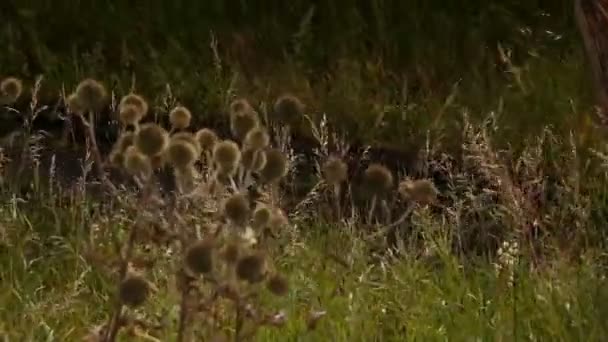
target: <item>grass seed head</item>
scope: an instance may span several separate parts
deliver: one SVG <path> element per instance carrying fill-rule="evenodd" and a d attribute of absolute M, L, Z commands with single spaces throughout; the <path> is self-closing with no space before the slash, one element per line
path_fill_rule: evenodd
<path fill-rule="evenodd" d="M 248 132 L 245 138 L 244 145 L 254 150 L 261 150 L 265 148 L 269 145 L 270 138 L 265 128 L 261 127 L 255 127 Z"/>
<path fill-rule="evenodd" d="M 259 119 L 257 113 L 253 110 L 246 110 L 237 112 L 231 115 L 230 122 L 231 126 L 231 131 L 234 137 L 242 141 L 251 130 L 255 128 L 259 125 Z"/>
<path fill-rule="evenodd" d="M 150 287 L 146 279 L 142 276 L 138 274 L 128 274 L 122 282 L 121 282 L 119 290 L 119 297 L 122 303 L 130 307 L 137 307 L 143 304 L 147 298 L 150 291 Z"/>
<path fill-rule="evenodd" d="M 393 176 L 390 170 L 384 166 L 380 164 L 373 164 L 368 167 L 364 173 L 364 181 L 367 188 L 370 193 L 378 195 L 387 191 L 392 187 L 393 183 Z"/>
<path fill-rule="evenodd" d="M 171 139 L 171 140 L 167 149 L 167 156 L 168 162 L 172 164 L 174 168 L 181 169 L 186 169 L 194 164 L 198 156 L 196 149 L 193 145 L 186 141 L 182 139 Z"/>
<path fill-rule="evenodd" d="M 208 239 L 199 240 L 193 244 L 187 249 L 185 257 L 185 262 L 188 268 L 192 271 L 199 274 L 206 274 L 210 273 L 213 269 L 213 256 L 215 245 L 214 241 L 208 238 Z"/>
<path fill-rule="evenodd" d="M 3 98 L 6 103 L 12 103 L 16 102 L 21 95 L 23 90 L 23 85 L 21 80 L 17 78 L 13 77 L 9 77 L 4 79 L 0 83 L 0 92 Z"/>
<path fill-rule="evenodd" d="M 247 147 L 242 153 L 241 161 L 243 166 L 248 170 L 255 172 L 259 172 L 265 167 L 266 163 L 266 155 L 265 151 L 259 150 L 254 150 Z"/>
<path fill-rule="evenodd" d="M 124 166 L 128 173 L 134 176 L 140 177 L 146 180 L 152 173 L 152 166 L 149 158 L 142 154 L 135 146 L 131 146 L 126 149 L 124 156 Z"/>
<path fill-rule="evenodd" d="M 154 123 L 148 123 L 141 126 L 135 137 L 135 145 L 145 156 L 152 157 L 162 154 L 168 144 L 168 135 L 165 129 Z"/>
<path fill-rule="evenodd" d="M 138 110 L 140 115 L 142 118 L 146 116 L 148 112 L 149 108 L 147 101 L 141 96 L 137 94 L 131 93 L 124 96 L 121 100 L 119 104 L 119 110 L 129 105 L 135 106 Z"/>
<path fill-rule="evenodd" d="M 246 225 L 249 219 L 250 215 L 250 207 L 249 202 L 247 196 L 243 193 L 236 193 L 226 200 L 224 204 L 224 215 L 234 224 L 241 227 Z"/>
<path fill-rule="evenodd" d="M 240 150 L 238 146 L 234 141 L 228 140 L 224 140 L 224 141 L 217 143 L 213 151 L 213 158 L 215 163 L 219 165 L 220 169 L 227 170 L 235 170 L 239 163 L 241 158 L 241 154 Z"/>
<path fill-rule="evenodd" d="M 238 262 L 236 266 L 236 273 L 238 278 L 244 281 L 246 281 L 252 284 L 261 282 L 264 278 L 265 274 L 265 260 L 264 256 L 260 253 L 252 253 L 241 258 Z"/>
<path fill-rule="evenodd" d="M 107 97 L 107 92 L 105 88 L 101 83 L 94 79 L 88 78 L 79 83 L 76 89 L 76 93 L 82 104 L 85 109 L 91 111 L 98 111 L 102 109 L 105 104 Z"/>
<path fill-rule="evenodd" d="M 435 202 L 437 197 L 439 193 L 432 181 L 426 179 L 422 180 L 417 180 L 413 181 L 408 179 L 400 182 L 399 187 L 399 191 L 400 195 L 407 199 L 412 200 L 422 205 L 431 204 Z"/>
<path fill-rule="evenodd" d="M 178 106 L 171 111 L 169 115 L 169 119 L 172 129 L 179 130 L 184 129 L 190 126 L 192 115 L 190 111 L 186 107 L 182 106 Z"/>
<path fill-rule="evenodd" d="M 337 158 L 333 157 L 324 163 L 323 168 L 323 174 L 325 181 L 329 184 L 339 184 L 347 179 L 347 165 L 341 160 Z"/>
<path fill-rule="evenodd" d="M 119 119 L 121 123 L 125 126 L 137 126 L 143 117 L 139 109 L 136 105 L 128 104 L 119 108 Z"/>
<path fill-rule="evenodd" d="M 261 229 L 267 226 L 271 220 L 272 214 L 272 213 L 271 209 L 264 205 L 260 205 L 258 206 L 257 206 L 253 213 L 252 222 L 252 226 L 257 229 Z"/>
<path fill-rule="evenodd" d="M 289 291 L 289 284 L 287 279 L 283 276 L 279 274 L 273 274 L 267 281 L 267 289 L 272 293 L 277 296 L 285 296 Z"/>
<path fill-rule="evenodd" d="M 304 113 L 305 108 L 303 104 L 300 99 L 293 95 L 289 94 L 285 94 L 276 99 L 274 106 L 274 112 L 277 118 L 277 119 L 286 121 L 290 122 L 301 117 Z"/>
<path fill-rule="evenodd" d="M 277 182 L 287 174 L 288 170 L 288 163 L 287 159 L 283 153 L 278 149 L 271 149 L 266 151 L 266 162 L 264 168 L 260 172 L 261 177 L 265 182 L 270 183 Z"/>
<path fill-rule="evenodd" d="M 77 115 L 82 115 L 85 113 L 86 109 L 80 100 L 76 93 L 72 93 L 67 97 L 66 102 L 67 107 L 70 113 Z"/>
<path fill-rule="evenodd" d="M 198 141 L 200 145 L 203 150 L 212 151 L 216 144 L 218 140 L 218 138 L 216 134 L 213 130 L 206 128 L 204 128 L 199 130 L 196 134 L 196 138 Z"/>

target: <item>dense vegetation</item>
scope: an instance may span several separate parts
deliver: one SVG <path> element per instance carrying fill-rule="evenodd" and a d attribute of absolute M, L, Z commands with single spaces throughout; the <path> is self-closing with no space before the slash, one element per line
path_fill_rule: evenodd
<path fill-rule="evenodd" d="M 120 340 L 243 340 L 254 335 L 262 341 L 507 340 L 601 340 L 608 332 L 603 302 L 607 300 L 605 223 L 608 218 L 608 156 L 594 117 L 591 84 L 570 1 L 437 1 L 226 1 L 25 1 L 7 0 L 0 3 L 1 154 L 0 269 L 0 336 L 12 341 L 73 340 L 103 341 L 99 336 L 120 330 Z"/>

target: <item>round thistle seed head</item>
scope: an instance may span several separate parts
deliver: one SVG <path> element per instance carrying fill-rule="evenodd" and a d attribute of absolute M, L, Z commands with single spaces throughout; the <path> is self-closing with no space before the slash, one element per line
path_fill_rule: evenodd
<path fill-rule="evenodd" d="M 303 104 L 300 99 L 293 95 L 289 94 L 284 94 L 277 99 L 274 105 L 274 112 L 277 119 L 282 120 L 289 122 L 299 118 L 303 115 L 305 108 Z"/>
<path fill-rule="evenodd" d="M 341 160 L 332 156 L 323 166 L 323 175 L 327 183 L 332 185 L 339 184 L 346 180 L 347 176 L 347 165 Z"/>
<path fill-rule="evenodd" d="M 248 132 L 245 138 L 244 145 L 252 149 L 257 150 L 261 150 L 265 148 L 269 145 L 270 138 L 266 130 L 262 127 L 255 127 Z"/>
<path fill-rule="evenodd" d="M 253 213 L 252 222 L 252 227 L 257 229 L 261 229 L 265 227 L 270 223 L 272 215 L 273 215 L 272 211 L 267 207 L 263 205 L 258 205 Z"/>
<path fill-rule="evenodd" d="M 231 242 L 227 242 L 223 249 L 222 256 L 225 262 L 231 265 L 234 265 L 239 259 L 239 257 L 241 253 L 241 249 L 239 243 L 235 241 L 229 241 Z"/>
<path fill-rule="evenodd" d="M 285 296 L 289 291 L 289 287 L 288 280 L 280 274 L 275 274 L 269 278 L 267 282 L 267 289 L 272 293 L 277 296 Z"/>
<path fill-rule="evenodd" d="M 389 169 L 382 165 L 378 164 L 373 164 L 368 167 L 364 173 L 364 181 L 367 188 L 370 193 L 374 195 L 379 195 L 387 191 L 392 187 L 393 183 L 393 176 Z"/>
<path fill-rule="evenodd" d="M 408 179 L 400 182 L 398 192 L 405 198 L 416 202 L 423 205 L 431 204 L 435 202 L 439 193 L 435 186 L 431 181 L 426 179 L 422 180 L 418 180 L 414 181 Z"/>
<path fill-rule="evenodd" d="M 236 273 L 238 278 L 242 280 L 246 281 L 252 284 L 261 282 L 264 278 L 266 270 L 265 260 L 264 256 L 260 253 L 252 253 L 241 258 L 238 262 L 236 266 Z"/>
<path fill-rule="evenodd" d="M 0 93 L 5 103 L 12 103 L 16 102 L 22 93 L 23 87 L 22 81 L 20 79 L 13 77 L 9 77 L 4 79 L 0 83 Z"/>
<path fill-rule="evenodd" d="M 192 116 L 190 111 L 186 107 L 182 106 L 178 106 L 171 111 L 169 115 L 169 120 L 172 128 L 178 130 L 187 128 L 190 124 Z"/>
<path fill-rule="evenodd" d="M 141 126 L 135 137 L 135 146 L 145 155 L 150 157 L 161 155 L 166 148 L 168 143 L 168 135 L 164 128 L 154 123 L 148 123 Z"/>
<path fill-rule="evenodd" d="M 132 273 L 132 274 L 127 275 L 120 285 L 119 292 L 119 297 L 121 302 L 125 305 L 131 307 L 137 307 L 143 304 L 147 298 L 150 290 L 149 285 L 145 278 L 141 275 Z"/>
<path fill-rule="evenodd" d="M 184 169 L 188 168 L 194 164 L 198 156 L 196 149 L 193 145 L 186 141 L 182 139 L 171 139 L 171 140 L 167 149 L 167 158 L 168 162 L 172 164 L 176 169 Z"/>
<path fill-rule="evenodd" d="M 258 172 L 262 170 L 266 164 L 266 152 L 259 150 L 247 149 L 242 152 L 242 156 L 241 161 L 244 167 L 248 170 L 254 172 Z"/>
<path fill-rule="evenodd" d="M 128 147 L 133 146 L 135 141 L 135 133 L 128 131 L 130 132 L 126 132 L 122 133 L 115 145 L 117 150 L 124 153 Z"/>
<path fill-rule="evenodd" d="M 196 133 L 196 138 L 200 145 L 203 150 L 212 151 L 218 140 L 218 138 L 216 134 L 213 130 L 207 128 L 203 128 Z"/>
<path fill-rule="evenodd" d="M 247 111 L 253 110 L 253 108 L 248 101 L 244 98 L 240 98 L 235 100 L 231 102 L 230 107 L 230 116 L 231 116 L 237 113 Z"/>
<path fill-rule="evenodd" d="M 231 131 L 234 137 L 242 141 L 251 130 L 257 127 L 259 123 L 259 119 L 257 114 L 254 110 L 238 111 L 231 116 Z"/>
<path fill-rule="evenodd" d="M 197 151 L 199 155 L 201 151 L 202 153 L 202 149 L 198 140 L 195 135 L 189 132 L 179 132 L 172 135 L 171 138 L 175 140 L 176 139 L 180 139 L 189 142 Z"/>
<path fill-rule="evenodd" d="M 110 154 L 109 159 L 111 165 L 117 168 L 121 168 L 124 167 L 124 160 L 125 160 L 123 152 L 117 150 L 113 150 Z"/>
<path fill-rule="evenodd" d="M 145 117 L 148 112 L 149 108 L 148 104 L 144 98 L 137 94 L 131 93 L 124 96 L 121 100 L 119 104 L 119 109 L 121 112 L 123 108 L 130 105 L 134 106 L 138 109 L 140 117 Z"/>
<path fill-rule="evenodd" d="M 66 102 L 67 107 L 70 113 L 77 115 L 83 115 L 86 110 L 86 108 L 84 107 L 76 93 L 72 93 L 67 97 Z"/>
<path fill-rule="evenodd" d="M 193 244 L 187 249 L 185 257 L 185 263 L 190 270 L 196 273 L 201 274 L 205 274 L 210 273 L 213 269 L 213 255 L 215 244 L 213 240 L 208 238 L 208 239 L 199 240 Z"/>
<path fill-rule="evenodd" d="M 224 141 L 217 143 L 213 151 L 213 158 L 215 163 L 218 164 L 220 169 L 227 170 L 235 170 L 239 163 L 241 158 L 241 154 L 240 150 L 238 146 L 234 141 L 228 140 L 224 140 Z"/>
<path fill-rule="evenodd" d="M 160 153 L 162 154 L 155 155 L 149 158 L 153 169 L 157 170 L 165 166 L 167 160 L 166 155 L 165 153 Z"/>
<path fill-rule="evenodd" d="M 236 193 L 226 200 L 224 204 L 224 215 L 234 224 L 241 227 L 246 225 L 249 219 L 250 213 L 250 207 L 248 199 L 246 195 L 242 193 Z"/>
<path fill-rule="evenodd" d="M 271 149 L 266 151 L 266 162 L 264 168 L 260 172 L 263 181 L 270 183 L 277 182 L 287 174 L 288 170 L 288 162 L 286 157 L 280 150 L 276 149 Z"/>
<path fill-rule="evenodd" d="M 99 82 L 91 78 L 83 80 L 76 88 L 76 93 L 82 104 L 85 109 L 91 111 L 97 111 L 103 108 L 107 97 L 107 93 L 105 87 Z"/>
<path fill-rule="evenodd" d="M 128 125 L 137 126 L 142 118 L 141 112 L 137 106 L 128 104 L 129 105 L 122 106 L 119 110 L 119 119 L 121 123 L 125 126 L 130 126 Z"/>
<path fill-rule="evenodd" d="M 134 146 L 129 146 L 126 150 L 124 154 L 124 166 L 128 173 L 132 175 L 140 178 L 145 179 L 149 178 L 152 173 L 152 167 L 149 159 L 143 154 Z"/>

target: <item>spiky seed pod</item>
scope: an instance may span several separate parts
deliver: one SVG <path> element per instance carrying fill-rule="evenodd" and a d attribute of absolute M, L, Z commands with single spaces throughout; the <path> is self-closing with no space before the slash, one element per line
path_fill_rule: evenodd
<path fill-rule="evenodd" d="M 142 118 L 146 116 L 148 112 L 149 108 L 147 101 L 141 96 L 137 94 L 131 93 L 130 94 L 123 96 L 119 104 L 119 110 L 129 105 L 135 106 L 139 111 L 139 113 Z"/>
<path fill-rule="evenodd" d="M 265 182 L 270 183 L 277 182 L 287 174 L 288 170 L 288 162 L 284 154 L 280 150 L 276 149 L 271 149 L 266 151 L 266 163 L 264 167 L 260 172 L 261 177 Z"/>
<path fill-rule="evenodd" d="M 324 163 L 323 168 L 323 175 L 327 183 L 332 185 L 339 184 L 347 179 L 347 165 L 341 160 L 337 158 L 333 157 Z"/>
<path fill-rule="evenodd" d="M 213 151 L 213 158 L 215 163 L 218 164 L 221 169 L 227 170 L 236 169 L 239 163 L 241 158 L 241 154 L 240 150 L 238 146 L 234 141 L 228 140 L 224 140 L 224 141 L 217 143 Z"/>
<path fill-rule="evenodd" d="M 121 123 L 125 126 L 133 125 L 131 126 L 137 126 L 143 117 L 140 111 L 137 106 L 133 105 L 125 105 L 119 109 L 119 119 Z"/>
<path fill-rule="evenodd" d="M 290 122 L 303 116 L 305 108 L 303 104 L 300 99 L 293 95 L 289 94 L 285 94 L 276 99 L 274 106 L 274 113 L 276 118 L 280 120 L 284 120 Z"/>
<path fill-rule="evenodd" d="M 375 195 L 381 194 L 387 191 L 392 187 L 393 183 L 393 176 L 390 170 L 384 166 L 380 164 L 373 164 L 368 167 L 364 173 L 364 181 L 367 188 L 369 192 Z"/>
<path fill-rule="evenodd" d="M 246 136 L 248 132 L 255 128 L 259 125 L 259 120 L 258 116 L 256 112 L 252 110 L 248 110 L 244 111 L 240 111 L 233 114 L 230 119 L 231 127 L 231 131 L 234 137 L 242 141 Z"/>
<path fill-rule="evenodd" d="M 180 132 L 176 133 L 171 136 L 172 139 L 180 139 L 186 141 L 194 146 L 199 155 L 202 151 L 202 149 L 200 144 L 198 140 L 195 135 L 189 132 Z"/>
<path fill-rule="evenodd" d="M 204 274 L 210 273 L 213 269 L 213 254 L 215 246 L 214 240 L 209 238 L 200 240 L 191 245 L 187 250 L 185 254 L 185 262 L 188 268 L 195 273 Z"/>
<path fill-rule="evenodd" d="M 194 164 L 198 156 L 196 149 L 193 145 L 186 141 L 182 139 L 171 139 L 171 140 L 166 152 L 168 162 L 172 164 L 174 168 L 181 169 L 186 169 Z"/>
<path fill-rule="evenodd" d="M 148 123 L 141 126 L 135 137 L 135 146 L 145 155 L 149 157 L 160 155 L 166 148 L 168 144 L 168 135 L 165 129 L 154 123 Z"/>
<path fill-rule="evenodd" d="M 118 139 L 115 145 L 116 149 L 121 152 L 125 152 L 127 148 L 134 145 L 135 139 L 135 135 L 134 133 L 129 131 L 130 132 L 125 132 L 121 134 L 121 135 Z"/>
<path fill-rule="evenodd" d="M 92 111 L 97 111 L 101 109 L 105 105 L 107 94 L 105 87 L 99 82 L 93 79 L 89 78 L 84 80 L 80 82 L 76 89 L 76 93 L 85 109 Z"/>
<path fill-rule="evenodd" d="M 86 108 L 84 107 L 76 93 L 72 93 L 67 97 L 66 102 L 67 107 L 70 113 L 77 115 L 83 115 L 86 110 Z"/>
<path fill-rule="evenodd" d="M 264 256 L 260 253 L 252 253 L 241 258 L 238 262 L 236 266 L 236 273 L 238 278 L 242 280 L 246 281 L 252 284 L 261 282 L 264 278 L 266 270 L 265 260 Z"/>
<path fill-rule="evenodd" d="M 144 179 L 149 178 L 152 173 L 152 167 L 149 159 L 143 154 L 134 146 L 129 146 L 126 150 L 124 154 L 124 166 L 128 173 L 134 176 L 140 177 Z"/>
<path fill-rule="evenodd" d="M 283 276 L 279 274 L 275 274 L 269 278 L 267 282 L 267 289 L 272 293 L 277 296 L 285 296 L 289 291 L 289 287 L 288 280 Z"/>
<path fill-rule="evenodd" d="M 244 98 L 240 98 L 235 100 L 231 102 L 230 107 L 230 116 L 240 112 L 253 110 L 253 108 L 248 101 Z"/>
<path fill-rule="evenodd" d="M 224 204 L 224 215 L 234 224 L 241 227 L 246 225 L 249 219 L 250 215 L 250 207 L 249 202 L 247 196 L 243 193 L 236 193 L 226 200 Z"/>
<path fill-rule="evenodd" d="M 200 145 L 203 150 L 212 151 L 216 144 L 218 140 L 218 138 L 216 134 L 213 130 L 207 128 L 203 128 L 196 133 L 196 138 Z"/>
<path fill-rule="evenodd" d="M 259 172 L 265 167 L 266 163 L 266 155 L 265 151 L 257 150 L 246 148 L 242 153 L 241 161 L 243 166 L 248 170 L 255 172 Z"/>
<path fill-rule="evenodd" d="M 6 103 L 12 103 L 16 102 L 21 95 L 23 89 L 23 85 L 21 80 L 17 78 L 13 77 L 9 77 L 4 79 L 0 83 L 0 94 L 2 95 L 3 99 Z"/>
<path fill-rule="evenodd" d="M 132 307 L 137 307 L 143 304 L 147 298 L 149 294 L 150 288 L 149 284 L 144 277 L 138 274 L 132 273 L 126 276 L 124 280 L 122 280 L 119 290 L 119 297 L 121 302 L 125 305 Z"/>
<path fill-rule="evenodd" d="M 192 115 L 190 111 L 186 107 L 182 106 L 178 106 L 171 111 L 169 115 L 169 120 L 172 128 L 176 130 L 184 129 L 190 126 Z"/>
<path fill-rule="evenodd" d="M 270 138 L 265 128 L 261 127 L 255 127 L 248 132 L 245 138 L 244 145 L 254 150 L 261 150 L 265 148 L 269 145 Z"/>
<path fill-rule="evenodd" d="M 431 181 L 427 179 L 414 181 L 408 179 L 400 182 L 398 191 L 404 198 L 409 199 L 423 205 L 431 204 L 435 202 L 439 193 L 435 186 Z"/>
<path fill-rule="evenodd" d="M 271 209 L 264 205 L 260 205 L 254 210 L 252 220 L 252 227 L 257 229 L 261 229 L 267 226 L 269 223 L 271 219 L 272 213 Z"/>
<path fill-rule="evenodd" d="M 231 265 L 236 264 L 236 263 L 239 259 L 239 257 L 241 253 L 240 245 L 235 241 L 229 241 L 231 242 L 227 242 L 223 249 L 222 256 L 225 262 Z"/>

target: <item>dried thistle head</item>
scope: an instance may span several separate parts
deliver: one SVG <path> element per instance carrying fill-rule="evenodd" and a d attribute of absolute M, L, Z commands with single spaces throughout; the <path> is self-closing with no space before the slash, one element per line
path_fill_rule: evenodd
<path fill-rule="evenodd" d="M 184 132 L 179 132 L 172 135 L 170 139 L 180 139 L 188 142 L 189 143 L 193 146 L 194 146 L 197 151 L 199 155 L 202 150 L 201 146 L 195 135 L 189 132 L 188 132 L 182 131 Z"/>
<path fill-rule="evenodd" d="M 399 190 L 400 195 L 406 199 L 408 199 L 423 205 L 431 204 L 435 202 L 439 193 L 432 181 L 427 179 L 419 180 L 413 180 L 407 179 L 401 182 L 400 181 L 398 192 Z"/>
<path fill-rule="evenodd" d="M 269 144 L 270 138 L 265 128 L 259 126 L 252 129 L 247 133 L 244 141 L 244 145 L 248 148 L 255 150 L 261 150 L 266 148 Z"/>
<path fill-rule="evenodd" d="M 142 275 L 135 273 L 129 273 L 121 283 L 119 290 L 119 297 L 121 302 L 125 305 L 132 307 L 137 307 L 143 304 L 148 297 L 150 291 L 150 287 L 148 282 Z"/>
<path fill-rule="evenodd" d="M 213 151 L 213 158 L 215 163 L 219 166 L 220 170 L 222 170 L 231 176 L 236 170 L 241 158 L 241 152 L 238 146 L 234 141 L 228 140 L 224 140 L 224 141 L 217 143 Z"/>
<path fill-rule="evenodd" d="M 77 115 L 82 115 L 85 113 L 86 109 L 82 103 L 80 102 L 80 98 L 78 97 L 76 93 L 72 93 L 67 97 L 66 102 L 67 107 L 70 113 Z"/>
<path fill-rule="evenodd" d="M 122 108 L 129 106 L 135 106 L 139 112 L 140 117 L 142 118 L 146 116 L 148 112 L 149 108 L 147 101 L 140 95 L 134 93 L 130 93 L 130 94 L 123 96 L 119 104 L 119 111 L 122 111 Z"/>
<path fill-rule="evenodd" d="M 247 197 L 244 193 L 236 193 L 227 199 L 224 204 L 224 215 L 234 224 L 241 227 L 246 225 L 249 219 L 250 215 L 250 208 L 249 201 Z"/>
<path fill-rule="evenodd" d="M 195 163 L 198 156 L 196 149 L 193 145 L 186 141 L 182 139 L 171 139 L 168 147 L 166 152 L 167 154 L 167 160 L 171 165 L 177 169 L 185 169 L 191 166 Z"/>
<path fill-rule="evenodd" d="M 204 128 L 196 132 L 196 138 L 198 141 L 202 149 L 208 151 L 212 151 L 218 141 L 218 138 L 216 134 L 213 130 L 206 128 Z"/>
<path fill-rule="evenodd" d="M 266 262 L 264 256 L 259 252 L 253 252 L 241 258 L 238 262 L 236 266 L 236 273 L 238 278 L 244 281 L 246 281 L 252 284 L 259 283 L 264 279 L 266 271 Z"/>
<path fill-rule="evenodd" d="M 324 178 L 327 183 L 332 185 L 341 183 L 346 180 L 347 176 L 347 165 L 341 160 L 338 158 L 332 157 L 326 161 L 323 166 L 322 170 Z"/>
<path fill-rule="evenodd" d="M 121 151 L 116 150 L 118 149 L 113 149 L 110 154 L 109 157 L 109 161 L 111 165 L 117 168 L 121 168 L 124 167 L 124 159 L 125 161 L 124 153 Z"/>
<path fill-rule="evenodd" d="M 381 194 L 387 191 L 392 187 L 393 183 L 393 176 L 390 170 L 384 166 L 380 164 L 372 164 L 365 171 L 363 176 L 365 185 L 370 193 L 377 195 Z"/>
<path fill-rule="evenodd" d="M 23 84 L 21 80 L 17 78 L 13 77 L 9 77 L 4 79 L 0 83 L 0 93 L 4 102 L 7 103 L 12 103 L 16 102 L 21 95 L 23 90 Z"/>
<path fill-rule="evenodd" d="M 213 258 L 215 243 L 213 239 L 207 238 L 208 239 L 203 239 L 196 242 L 189 247 L 188 248 L 185 254 L 185 264 L 192 272 L 200 274 L 207 274 L 213 271 Z"/>
<path fill-rule="evenodd" d="M 284 120 L 290 122 L 301 117 L 304 113 L 305 108 L 303 104 L 300 99 L 295 96 L 291 94 L 284 94 L 276 99 L 274 106 L 274 112 L 276 117 L 280 120 Z"/>
<path fill-rule="evenodd" d="M 134 146 L 129 146 L 126 150 L 124 154 L 124 166 L 128 173 L 134 176 L 146 179 L 150 177 L 152 173 L 152 167 L 150 161 L 150 159 L 143 154 Z"/>
<path fill-rule="evenodd" d="M 91 111 L 98 111 L 104 107 L 107 97 L 107 92 L 105 88 L 99 81 L 89 78 L 80 82 L 75 91 L 81 103 L 86 110 Z"/>
<path fill-rule="evenodd" d="M 154 123 L 148 123 L 141 126 L 135 137 L 135 145 L 145 156 L 152 157 L 162 154 L 168 145 L 168 134 L 164 128 Z"/>
<path fill-rule="evenodd" d="M 252 227 L 257 229 L 261 229 L 267 226 L 271 220 L 273 214 L 271 209 L 264 205 L 258 205 L 253 213 L 252 220 Z"/>
<path fill-rule="evenodd" d="M 121 123 L 125 126 L 137 126 L 142 119 L 143 118 L 141 110 L 135 105 L 128 104 L 119 108 L 119 119 Z"/>
<path fill-rule="evenodd" d="M 248 170 L 255 172 L 259 172 L 265 167 L 266 163 L 266 155 L 265 151 L 258 150 L 254 150 L 247 147 L 242 153 L 241 161 L 243 166 Z"/>
<path fill-rule="evenodd" d="M 250 131 L 255 128 L 259 125 L 259 119 L 257 114 L 252 108 L 251 110 L 239 111 L 232 114 L 230 118 L 231 129 L 232 135 L 238 139 L 243 140 Z"/>
<path fill-rule="evenodd" d="M 135 141 L 135 133 L 129 131 L 127 132 L 123 132 L 118 139 L 115 145 L 117 150 L 121 152 L 125 152 L 127 148 L 134 145 Z"/>
<path fill-rule="evenodd" d="M 243 98 L 239 98 L 232 101 L 229 108 L 231 117 L 232 116 L 236 113 L 246 111 L 253 110 L 253 108 L 250 104 L 247 99 Z"/>
<path fill-rule="evenodd" d="M 178 106 L 171 111 L 169 115 L 169 121 L 173 129 L 178 130 L 184 129 L 190 126 L 192 115 L 190 111 L 186 107 L 182 106 Z"/>
<path fill-rule="evenodd" d="M 289 291 L 289 284 L 287 278 L 279 274 L 275 274 L 268 278 L 266 285 L 268 290 L 272 293 L 277 296 L 285 296 Z"/>
<path fill-rule="evenodd" d="M 271 183 L 277 182 L 287 174 L 288 170 L 288 163 L 287 159 L 283 153 L 278 149 L 270 149 L 266 151 L 266 162 L 264 168 L 259 172 L 264 182 Z"/>

